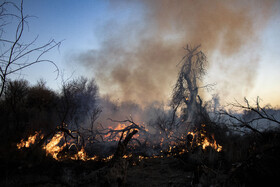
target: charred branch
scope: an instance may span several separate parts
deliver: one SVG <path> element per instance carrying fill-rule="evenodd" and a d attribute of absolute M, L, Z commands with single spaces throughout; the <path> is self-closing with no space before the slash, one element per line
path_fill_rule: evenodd
<path fill-rule="evenodd" d="M 122 141 L 124 133 L 124 131 L 122 134 L 119 141 L 117 149 L 113 157 L 112 162 L 113 163 L 122 158 L 124 155 L 125 154 L 127 145 L 132 138 L 138 131 L 136 130 L 132 130 L 132 132 L 129 132 L 126 136 L 124 140 Z"/>
<path fill-rule="evenodd" d="M 172 105 L 175 110 L 180 106 L 183 111 L 183 116 L 181 121 L 183 122 L 181 126 L 184 130 L 194 128 L 195 125 L 200 125 L 206 121 L 208 122 L 210 118 L 209 118 L 208 114 L 202 104 L 202 99 L 198 94 L 198 90 L 203 87 L 200 86 L 202 79 L 206 72 L 205 68 L 207 64 L 207 60 L 205 54 L 198 49 L 202 46 L 199 45 L 194 47 L 187 45 L 185 49 L 187 54 L 182 58 L 182 62 L 181 69 L 179 73 L 177 81 L 173 90 L 171 107 Z M 205 88 L 209 88 L 208 84 Z"/>
<path fill-rule="evenodd" d="M 116 138 L 119 133 L 131 132 L 129 131 L 134 130 L 138 130 L 142 132 L 147 134 L 148 133 L 145 129 L 145 128 L 140 126 L 137 124 L 131 119 L 123 120 L 124 121 L 114 120 L 110 118 L 107 119 L 113 122 L 120 123 L 127 123 L 127 122 L 131 124 L 123 129 L 116 130 L 114 129 L 104 128 L 101 124 L 102 129 L 98 131 L 97 129 L 96 133 L 101 136 L 108 135 L 108 139 L 112 139 Z"/>

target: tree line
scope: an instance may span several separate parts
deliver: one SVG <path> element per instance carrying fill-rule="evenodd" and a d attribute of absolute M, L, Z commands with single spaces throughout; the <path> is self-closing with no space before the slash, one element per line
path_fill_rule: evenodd
<path fill-rule="evenodd" d="M 89 80 L 83 77 L 78 78 L 68 82 L 64 82 L 60 91 L 56 92 L 47 87 L 44 81 L 40 80 L 36 85 L 32 85 L 27 81 L 22 79 L 20 80 L 13 80 L 7 81 L 7 83 L 0 101 L 0 115 L 1 127 L 0 129 L 2 142 L 14 142 L 19 141 L 19 139 L 36 131 L 40 131 L 46 134 L 54 130 L 58 126 L 67 126 L 72 129 L 78 129 L 80 125 L 87 120 L 91 120 L 96 118 L 100 111 L 97 101 L 98 99 L 98 87 L 93 79 Z"/>

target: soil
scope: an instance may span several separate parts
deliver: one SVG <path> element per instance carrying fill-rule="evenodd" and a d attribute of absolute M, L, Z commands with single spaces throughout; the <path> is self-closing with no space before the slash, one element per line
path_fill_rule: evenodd
<path fill-rule="evenodd" d="M 191 168 L 187 169 L 184 165 L 179 159 L 173 158 L 153 158 L 155 159 L 143 160 L 138 166 L 132 166 L 128 168 L 127 177 L 127 186 L 183 186 L 191 186 L 194 178 L 194 173 Z"/>
<path fill-rule="evenodd" d="M 150 158 L 139 161 L 138 157 L 131 158 L 127 160 L 123 159 L 119 162 L 120 167 L 113 168 L 111 162 L 97 161 L 75 161 L 71 160 L 63 161 L 57 161 L 44 155 L 38 157 L 38 154 L 25 155 L 13 153 L 11 157 L 4 157 L 0 155 L 0 165 L 2 173 L 0 176 L 0 186 L 131 186 L 135 187 L 146 186 L 158 186 L 162 187 L 167 186 L 208 186 L 212 185 L 217 186 L 265 186 L 275 183 L 280 176 L 279 168 L 280 164 L 279 158 L 280 152 L 280 147 L 273 147 L 261 152 L 261 154 L 255 154 L 247 159 L 236 163 L 223 163 L 223 153 L 212 155 L 206 152 L 202 152 L 187 153 L 180 155 L 161 158 Z M 212 162 L 208 162 L 210 157 L 217 157 Z"/>

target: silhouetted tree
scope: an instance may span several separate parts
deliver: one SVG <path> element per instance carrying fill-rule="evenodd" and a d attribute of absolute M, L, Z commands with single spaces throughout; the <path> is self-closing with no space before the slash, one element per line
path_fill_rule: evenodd
<path fill-rule="evenodd" d="M 174 109 L 181 108 L 183 109 L 183 113 L 182 122 L 181 128 L 188 129 L 192 128 L 196 125 L 199 125 L 209 120 L 209 117 L 205 109 L 202 104 L 202 100 L 198 94 L 199 86 L 203 77 L 205 74 L 205 68 L 207 64 L 207 60 L 205 54 L 199 50 L 200 46 L 192 47 L 187 44 L 186 51 L 186 55 L 183 57 L 181 69 L 179 73 L 177 81 L 173 90 L 172 100 L 171 104 Z"/>
<path fill-rule="evenodd" d="M 98 94 L 98 88 L 94 80 L 95 79 L 89 80 L 83 77 L 78 78 L 67 83 L 63 83 L 62 87 L 62 91 L 60 100 L 60 104 L 58 109 L 60 116 L 61 121 L 61 125 L 65 124 L 65 123 L 79 130 L 79 125 L 88 119 L 89 120 L 96 119 L 100 112 L 99 108 L 97 104 Z"/>
<path fill-rule="evenodd" d="M 43 131 L 48 132 L 52 130 L 57 126 L 59 122 L 57 113 L 56 112 L 57 104 L 58 106 L 59 97 L 55 92 L 46 87 L 44 82 L 41 79 L 37 84 L 37 85 L 30 87 L 30 88 L 27 95 L 26 102 L 26 108 L 28 109 L 29 119 L 29 129 L 33 131 L 34 132 L 35 130 L 39 131 L 39 130 Z"/>
<path fill-rule="evenodd" d="M 23 130 L 28 120 L 27 121 L 27 116 L 26 101 L 27 93 L 28 95 L 29 86 L 28 82 L 25 80 L 17 80 L 13 81 L 9 81 L 5 90 L 4 96 L 5 100 L 6 115 L 7 119 L 7 123 L 10 124 L 9 128 L 14 130 L 21 131 Z"/>
<path fill-rule="evenodd" d="M 231 104 L 231 106 L 239 110 L 243 110 L 243 115 L 237 114 L 235 114 L 228 110 L 224 110 L 220 113 L 223 115 L 230 117 L 231 124 L 232 124 L 235 130 L 242 132 L 252 132 L 262 135 L 264 130 L 267 130 L 271 128 L 279 128 L 280 122 L 279 110 L 274 110 L 269 106 L 262 107 L 260 104 L 260 99 L 258 96 L 255 103 L 255 106 L 252 106 L 249 101 L 245 97 L 244 100 L 244 104 L 242 104 L 236 101 L 236 102 Z"/>
<path fill-rule="evenodd" d="M 19 6 L 13 2 L 3 2 L 0 6 L 0 21 L 1 19 L 0 28 L 0 44 L 1 48 L 0 55 L 0 99 L 2 95 L 7 82 L 8 76 L 35 64 L 39 63 L 46 62 L 50 63 L 55 66 L 57 73 L 58 69 L 56 65 L 53 61 L 43 58 L 43 55 L 50 51 L 52 49 L 59 46 L 61 42 L 55 42 L 55 40 L 51 40 L 45 44 L 34 48 L 38 35 L 34 40 L 30 42 L 25 43 L 23 40 L 23 36 L 27 21 L 30 16 L 24 14 L 23 4 L 23 0 L 22 0 Z M 8 37 L 13 31 L 14 33 L 14 37 Z M 14 31 L 9 30 L 7 29 L 14 28 Z"/>

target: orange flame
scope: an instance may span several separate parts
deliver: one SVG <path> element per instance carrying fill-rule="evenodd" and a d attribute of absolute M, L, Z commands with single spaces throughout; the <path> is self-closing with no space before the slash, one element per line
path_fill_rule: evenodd
<path fill-rule="evenodd" d="M 67 144 L 65 143 L 62 145 L 58 145 L 61 141 L 64 136 L 64 133 L 62 132 L 57 132 L 52 138 L 43 148 L 46 152 L 46 155 L 50 155 L 56 160 L 60 160 L 62 159 L 58 157 L 58 154 L 65 148 Z M 75 160 L 80 160 L 85 161 L 90 160 L 94 160 L 98 157 L 97 156 L 89 157 L 88 156 L 85 151 L 84 147 L 83 146 L 79 152 L 74 155 L 70 157 L 70 159 Z M 20 143 L 17 144 L 18 149 L 20 149 L 24 147 L 29 147 L 33 144 L 34 144 L 39 135 L 39 132 L 36 131 L 34 135 L 29 136 L 27 141 L 25 141 L 22 139 Z M 41 139 L 45 136 L 41 135 L 40 137 Z M 106 159 L 111 159 L 109 158 L 108 158 Z"/>
<path fill-rule="evenodd" d="M 200 136 L 203 137 L 203 141 L 199 142 L 196 142 L 199 147 L 201 145 L 204 151 L 206 148 L 207 147 L 211 147 L 218 152 L 220 152 L 222 150 L 222 146 L 218 144 L 217 143 L 214 137 L 214 135 L 212 135 L 213 143 L 211 143 L 210 139 L 208 137 L 207 138 L 205 134 L 201 133 Z M 197 133 L 191 132 L 189 132 L 187 133 L 193 135 L 193 137 L 197 135 L 198 131 Z"/>
<path fill-rule="evenodd" d="M 69 141 L 67 142 L 62 140 L 64 136 L 64 132 L 58 132 L 42 147 L 46 150 L 46 155 L 50 155 L 56 160 L 61 160 L 65 158 L 75 160 L 83 160 L 81 161 L 95 160 L 98 158 L 97 156 L 89 157 L 86 152 L 84 147 L 77 151 L 77 153 L 73 155 L 65 155 L 60 157 L 59 153 L 69 145 Z M 149 157 L 139 156 L 139 161 L 144 159 L 155 158 L 160 158 L 167 157 L 184 154 L 190 150 L 184 146 L 186 145 L 185 138 L 186 133 L 181 136 L 182 142 L 178 143 L 179 142 L 169 141 L 169 139 L 165 140 L 161 135 L 156 143 L 159 143 L 150 146 L 161 145 L 162 149 L 158 155 L 153 155 Z M 202 130 L 198 132 L 188 132 L 187 135 L 191 134 L 193 137 L 190 147 L 193 145 L 200 146 L 205 150 L 207 147 L 211 147 L 218 152 L 222 151 L 222 146 L 217 143 L 214 137 L 210 138 L 206 136 L 206 130 Z M 119 123 L 115 128 L 109 127 L 110 130 L 115 130 L 117 134 L 114 138 L 110 138 L 111 134 L 110 132 L 104 136 L 105 140 L 110 141 L 119 141 L 123 129 L 125 129 L 128 125 Z M 38 138 L 40 133 L 36 131 L 35 134 L 30 136 L 27 141 L 21 140 L 21 142 L 17 144 L 18 149 L 25 147 L 29 147 L 36 142 L 37 137 Z M 107 161 L 111 160 L 113 158 L 113 154 L 109 156 L 104 158 L 100 158 L 100 160 Z M 132 157 L 132 153 L 123 156 L 124 159 L 128 159 Z M 167 148 L 165 144 L 164 146 L 164 142 L 169 143 Z M 141 139 L 138 133 L 136 138 Z M 124 135 L 125 137 L 127 132 L 125 132 Z M 40 136 L 42 140 L 43 135 Z M 180 143 L 184 145 L 183 148 Z M 206 125 L 202 125 L 203 128 Z M 166 138 L 170 138 L 169 136 Z"/>
<path fill-rule="evenodd" d="M 118 141 L 120 139 L 121 133 L 120 131 L 117 136 L 116 136 L 112 139 L 108 139 L 109 138 L 111 134 L 109 133 L 105 135 L 104 136 L 105 140 L 106 138 L 108 142 L 109 141 Z M 122 130 L 126 128 L 127 126 L 126 124 L 122 124 L 120 123 L 114 128 L 111 126 L 107 127 L 111 130 Z M 127 132 L 124 132 L 124 136 L 126 136 Z"/>
<path fill-rule="evenodd" d="M 70 158 L 73 160 L 80 160 L 84 161 L 93 160 L 97 159 L 97 156 L 89 157 L 85 151 L 84 147 L 82 147 L 80 151 L 77 151 L 79 152 Z"/>
<path fill-rule="evenodd" d="M 63 144 L 65 145 L 60 146 L 58 145 L 63 137 L 64 137 L 64 133 L 63 132 L 59 132 L 55 134 L 47 145 L 42 148 L 46 150 L 46 154 L 49 155 L 51 155 L 54 159 L 59 160 L 57 156 L 59 152 L 61 152 L 64 148 L 66 145 L 66 143 Z"/>
<path fill-rule="evenodd" d="M 220 152 L 222 150 L 222 146 L 216 143 L 216 141 L 213 137 L 214 141 L 215 142 L 211 143 L 208 138 L 205 138 L 203 142 L 200 144 L 202 144 L 202 148 L 205 149 L 207 148 L 205 147 L 211 147 L 218 152 Z"/>
<path fill-rule="evenodd" d="M 20 149 L 24 147 L 28 148 L 29 147 L 33 144 L 34 144 L 36 140 L 40 133 L 36 131 L 35 132 L 35 133 L 32 137 L 32 135 L 27 138 L 29 139 L 25 141 L 22 139 L 20 143 L 17 144 L 17 148 Z M 40 137 L 42 140 L 43 136 L 43 135 L 41 135 Z"/>

